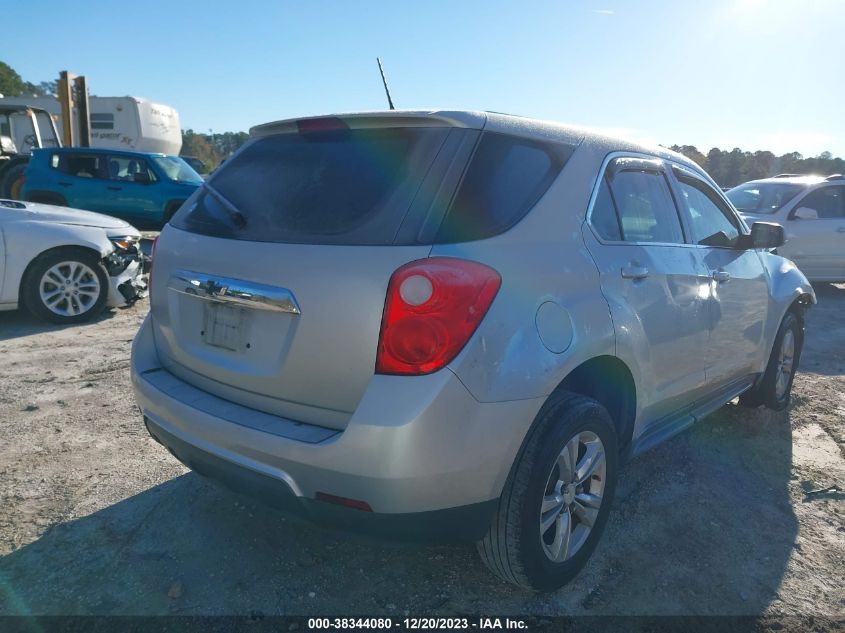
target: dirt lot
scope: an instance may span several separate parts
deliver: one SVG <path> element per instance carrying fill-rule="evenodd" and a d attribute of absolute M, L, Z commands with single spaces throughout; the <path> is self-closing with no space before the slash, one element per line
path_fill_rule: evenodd
<path fill-rule="evenodd" d="M 845 615 L 845 286 L 820 285 L 818 307 L 809 315 L 807 344 L 791 412 L 745 411 L 729 404 L 697 426 L 625 466 L 608 530 L 588 568 L 571 585 L 552 595 L 534 595 L 505 586 L 485 570 L 472 546 L 392 546 L 320 532 L 220 489 L 189 472 L 147 436 L 133 402 L 128 373 L 130 342 L 147 309 L 146 302 L 107 316 L 92 324 L 62 329 L 37 323 L 23 313 L 0 314 L 0 614 L 351 614 L 695 614 Z"/>

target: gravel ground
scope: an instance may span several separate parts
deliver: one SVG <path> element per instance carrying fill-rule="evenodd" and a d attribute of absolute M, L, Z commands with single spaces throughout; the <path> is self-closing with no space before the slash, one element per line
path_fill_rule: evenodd
<path fill-rule="evenodd" d="M 147 309 L 147 302 L 108 314 L 93 324 L 63 328 L 40 324 L 21 312 L 0 314 L 0 614 L 362 614 L 622 614 L 746 614 L 845 617 L 845 286 L 819 285 L 819 305 L 809 314 L 806 345 L 792 410 L 779 414 L 727 405 L 696 426 L 625 466 L 606 533 L 589 565 L 574 582 L 556 593 L 536 596 L 503 584 L 485 570 L 472 546 L 399 546 L 328 533 L 299 523 L 213 485 L 186 470 L 146 434 L 133 400 L 128 373 L 130 343 Z"/>

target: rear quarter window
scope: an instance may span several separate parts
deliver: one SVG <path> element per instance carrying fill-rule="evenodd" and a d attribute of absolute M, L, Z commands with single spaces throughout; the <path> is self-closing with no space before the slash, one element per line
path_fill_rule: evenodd
<path fill-rule="evenodd" d="M 477 240 L 497 235 L 512 227 L 536 204 L 552 183 L 574 150 L 572 145 L 545 143 L 503 134 L 487 132 L 483 134 L 457 193 L 436 237 L 436 242 L 443 243 Z"/>

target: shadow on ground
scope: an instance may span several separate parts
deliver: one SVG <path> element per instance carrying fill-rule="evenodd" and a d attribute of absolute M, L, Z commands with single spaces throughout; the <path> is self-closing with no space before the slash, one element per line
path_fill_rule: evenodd
<path fill-rule="evenodd" d="M 0 342 L 20 337 L 40 334 L 57 332 L 71 328 L 81 328 L 113 318 L 114 314 L 112 309 L 106 310 L 93 320 L 84 323 L 65 325 L 60 325 L 44 322 L 23 309 L 18 310 L 0 312 Z"/>
<path fill-rule="evenodd" d="M 533 595 L 501 583 L 484 569 L 472 546 L 391 545 L 330 534 L 299 523 L 217 487 L 194 474 L 182 475 L 82 518 L 54 525 L 35 541 L 0 559 L 0 614 L 287 614 L 472 614 L 760 614 L 773 602 L 796 537 L 797 523 L 789 499 L 791 432 L 788 415 L 727 406 L 684 434 L 650 452 L 625 467 L 607 531 L 587 569 L 571 584 L 555 594 Z"/>
<path fill-rule="evenodd" d="M 845 309 L 845 284 L 836 285 L 825 283 L 817 283 L 813 285 L 819 304 L 808 311 L 806 323 L 807 335 L 799 370 L 830 376 L 845 375 L 845 320 L 841 317 Z M 826 309 L 834 305 L 836 309 Z"/>

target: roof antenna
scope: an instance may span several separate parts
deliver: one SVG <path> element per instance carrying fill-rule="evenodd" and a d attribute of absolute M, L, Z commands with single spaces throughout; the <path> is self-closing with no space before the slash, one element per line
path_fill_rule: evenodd
<path fill-rule="evenodd" d="M 381 75 L 390 110 L 395 110 L 385 75 L 383 67 L 381 60 L 377 56 L 377 61 Z"/>

